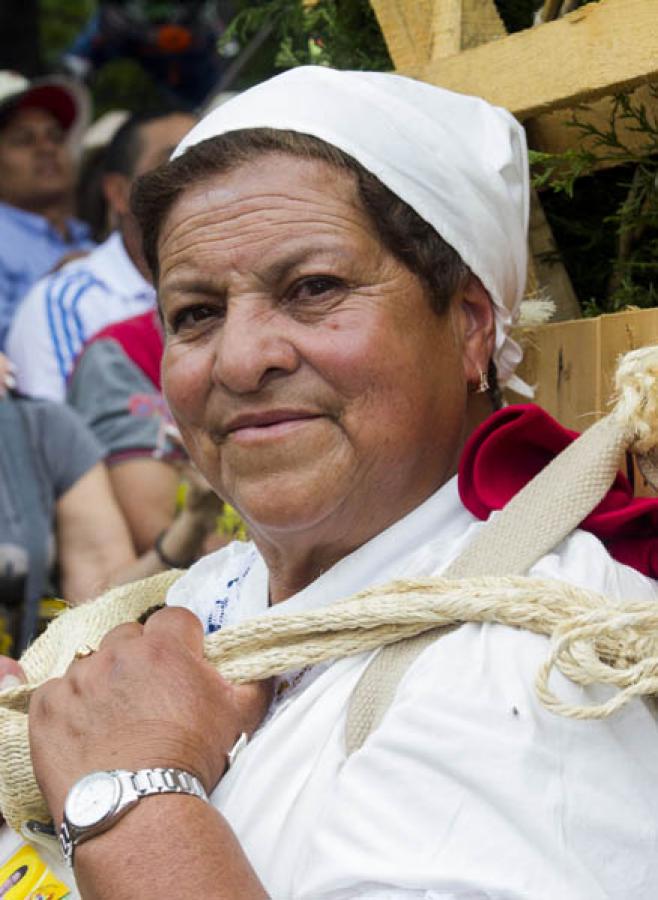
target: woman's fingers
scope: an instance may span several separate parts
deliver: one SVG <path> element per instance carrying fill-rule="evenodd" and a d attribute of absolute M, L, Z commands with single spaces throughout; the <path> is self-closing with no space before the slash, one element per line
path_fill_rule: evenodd
<path fill-rule="evenodd" d="M 273 694 L 273 678 L 264 681 L 256 682 L 235 686 L 234 691 L 235 703 L 242 723 L 241 731 L 245 731 L 250 735 L 258 728 L 267 713 Z"/>
<path fill-rule="evenodd" d="M 10 657 L 0 656 L 0 691 L 8 690 L 16 687 L 26 682 L 25 675 L 19 663 Z"/>
<path fill-rule="evenodd" d="M 99 645 L 98 650 L 102 649 L 106 650 L 114 646 L 123 645 L 126 640 L 136 639 L 142 636 L 143 626 L 136 622 L 128 622 L 115 627 L 104 636 Z"/>
<path fill-rule="evenodd" d="M 196 656 L 203 656 L 204 635 L 202 626 L 196 615 L 186 609 L 178 607 L 165 607 L 149 617 L 143 627 L 145 636 L 152 637 L 156 636 L 183 645 Z"/>

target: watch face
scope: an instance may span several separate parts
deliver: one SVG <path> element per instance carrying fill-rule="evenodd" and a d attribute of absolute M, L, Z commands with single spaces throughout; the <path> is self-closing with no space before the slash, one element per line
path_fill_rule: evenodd
<path fill-rule="evenodd" d="M 86 828 L 97 824 L 113 812 L 119 799 L 120 789 L 118 779 L 107 772 L 96 772 L 84 777 L 73 786 L 66 799 L 65 808 L 66 816 L 70 823 L 78 828 Z"/>

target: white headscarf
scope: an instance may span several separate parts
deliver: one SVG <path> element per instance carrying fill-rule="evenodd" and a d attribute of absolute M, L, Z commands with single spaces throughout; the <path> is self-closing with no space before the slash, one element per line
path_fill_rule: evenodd
<path fill-rule="evenodd" d="M 184 137 L 173 157 L 205 139 L 240 129 L 265 127 L 311 134 L 351 155 L 413 209 L 453 247 L 489 292 L 496 311 L 496 344 L 494 356 L 501 384 L 523 385 L 512 375 L 523 353 L 509 335 L 509 328 L 516 320 L 526 282 L 529 185 L 526 143 L 523 129 L 510 113 L 481 99 L 447 91 L 428 84 L 392 74 L 344 71 L 312 66 L 295 68 L 252 88 L 210 112 Z"/>

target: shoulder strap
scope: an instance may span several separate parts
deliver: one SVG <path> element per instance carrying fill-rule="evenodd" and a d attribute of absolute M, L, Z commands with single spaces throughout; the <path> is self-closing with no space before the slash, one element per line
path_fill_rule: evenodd
<path fill-rule="evenodd" d="M 39 490 L 37 468 L 35 464 L 35 456 L 27 424 L 17 402 L 10 397 L 0 398 L 0 451 L 3 461 L 3 468 L 10 478 L 9 486 L 16 494 L 17 506 L 21 513 L 21 525 L 22 537 L 28 556 L 28 568 L 24 590 L 24 599 L 18 650 L 23 650 L 35 634 L 39 603 L 47 583 L 48 559 L 49 522 L 45 514 Z"/>
<path fill-rule="evenodd" d="M 473 540 L 442 575 L 449 578 L 521 575 L 578 526 L 600 502 L 614 481 L 625 446 L 624 437 L 609 416 L 600 420 L 557 456 L 507 504 L 505 508 L 482 527 Z M 381 720 L 392 701 L 398 684 L 417 656 L 432 642 L 451 629 L 440 628 L 381 648 L 364 671 L 352 694 L 348 708 L 345 737 L 348 755 L 357 750 Z"/>

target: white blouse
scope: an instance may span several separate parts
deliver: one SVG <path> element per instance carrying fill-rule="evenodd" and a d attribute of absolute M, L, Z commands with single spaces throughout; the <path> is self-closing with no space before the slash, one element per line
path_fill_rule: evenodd
<path fill-rule="evenodd" d="M 282 681 L 271 714 L 213 793 L 212 800 L 229 821 L 268 892 L 276 900 L 336 900 L 344 898 L 455 900 L 599 900 L 654 900 L 658 895 L 658 719 L 649 705 L 638 700 L 607 721 L 572 721 L 546 711 L 536 698 L 532 682 L 549 649 L 546 638 L 500 625 L 466 624 L 425 649 L 405 675 L 384 721 L 359 750 L 347 758 L 344 745 L 345 716 L 351 693 L 372 653 L 325 665 Z M 274 615 L 314 608 L 391 578 L 440 574 L 481 526 L 460 504 L 454 479 L 416 510 L 333 567 L 299 594 L 269 609 L 267 571 L 253 545 L 235 544 L 199 561 L 170 591 L 169 604 L 192 608 L 210 631 L 258 615 Z M 579 530 L 532 568 L 531 575 L 558 578 L 614 597 L 658 600 L 658 584 L 611 559 L 598 539 Z M 551 684 L 567 701 L 593 703 L 606 696 L 605 688 L 581 689 L 557 673 Z"/>
<path fill-rule="evenodd" d="M 534 677 L 548 650 L 547 638 L 494 624 L 466 624 L 425 649 L 404 676 L 383 722 L 358 751 L 347 758 L 344 743 L 346 711 L 354 688 L 372 652 L 282 678 L 268 718 L 215 789 L 211 799 L 230 824 L 273 900 L 611 900 L 656 900 L 658 896 L 658 718 L 647 702 L 635 701 L 607 721 L 578 721 L 562 718 L 542 708 L 533 690 Z M 333 567 L 300 593 L 269 609 L 267 571 L 252 544 L 234 544 L 200 560 L 170 591 L 169 604 L 190 607 L 210 631 L 252 617 L 316 608 L 390 578 L 440 574 L 481 526 L 461 505 L 454 479 L 416 510 Z M 530 570 L 532 575 L 559 578 L 617 598 L 658 599 L 658 584 L 611 559 L 597 538 L 578 530 Z M 582 689 L 556 673 L 551 683 L 563 699 L 578 703 L 600 702 L 606 689 Z M 20 839 L 5 827 L 0 830 L 0 860 L 14 850 Z M 72 875 L 50 850 L 41 853 L 66 883 Z"/>

